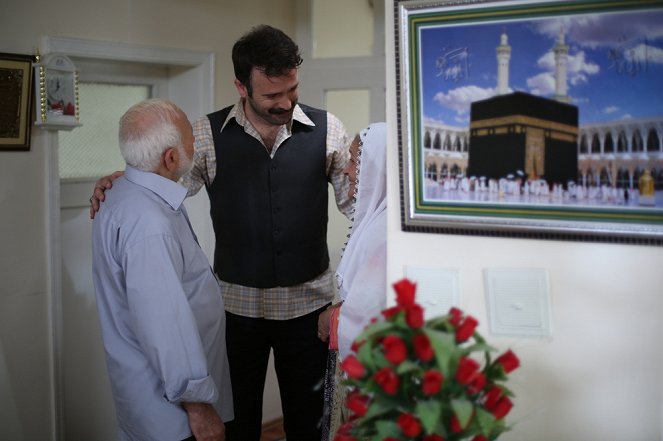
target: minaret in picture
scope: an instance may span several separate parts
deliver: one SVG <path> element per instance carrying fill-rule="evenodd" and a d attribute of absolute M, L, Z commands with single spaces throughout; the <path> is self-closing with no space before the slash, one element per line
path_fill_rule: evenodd
<path fill-rule="evenodd" d="M 555 99 L 561 102 L 570 102 L 570 98 L 567 94 L 567 65 L 569 49 L 569 46 L 565 44 L 563 30 L 561 30 L 556 44 L 553 49 L 555 60 L 555 92 L 554 99 Z"/>
<path fill-rule="evenodd" d="M 502 32 L 500 40 L 500 45 L 496 48 L 498 65 L 497 80 L 497 87 L 496 94 L 500 95 L 509 94 L 509 64 L 511 53 L 511 48 L 508 44 L 508 38 L 505 30 Z"/>

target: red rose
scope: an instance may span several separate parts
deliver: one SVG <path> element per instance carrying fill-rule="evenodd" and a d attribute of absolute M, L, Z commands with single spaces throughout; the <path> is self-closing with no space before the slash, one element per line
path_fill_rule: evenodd
<path fill-rule="evenodd" d="M 341 369 L 346 372 L 349 378 L 354 379 L 358 379 L 362 378 L 365 374 L 365 368 L 361 362 L 352 354 L 346 357 L 341 364 Z"/>
<path fill-rule="evenodd" d="M 461 384 L 466 385 L 470 384 L 475 378 L 478 375 L 479 363 L 472 359 L 467 357 L 462 357 L 459 362 L 459 365 L 455 377 L 457 381 Z"/>
<path fill-rule="evenodd" d="M 417 436 L 421 433 L 421 426 L 417 418 L 412 415 L 408 413 L 403 413 L 398 417 L 397 422 L 401 430 L 405 436 L 409 438 L 413 438 Z"/>
<path fill-rule="evenodd" d="M 382 311 L 382 313 L 387 320 L 391 319 L 393 317 L 397 314 L 403 310 L 400 306 L 395 306 L 386 309 Z"/>
<path fill-rule="evenodd" d="M 473 335 L 476 328 L 478 324 L 478 322 L 475 318 L 471 316 L 466 316 L 461 323 L 457 328 L 455 334 L 457 342 L 464 342 Z"/>
<path fill-rule="evenodd" d="M 459 325 L 462 320 L 463 314 L 461 310 L 455 307 L 452 307 L 449 311 L 450 318 L 449 320 L 450 324 L 456 327 Z"/>
<path fill-rule="evenodd" d="M 453 415 L 451 421 L 451 430 L 453 433 L 457 433 L 462 432 L 463 428 L 457 418 L 456 415 Z"/>
<path fill-rule="evenodd" d="M 395 289 L 396 293 L 396 300 L 398 305 L 402 307 L 407 308 L 413 305 L 414 301 L 416 288 L 416 284 L 407 279 L 403 279 L 398 282 L 393 284 L 393 288 Z"/>
<path fill-rule="evenodd" d="M 437 394 L 441 390 L 442 384 L 444 378 L 441 372 L 436 370 L 430 370 L 425 372 L 424 371 L 422 386 L 422 390 L 424 394 L 428 396 Z"/>
<path fill-rule="evenodd" d="M 338 432 L 334 438 L 334 441 L 356 441 L 358 440 L 354 437 L 350 435 L 346 434 L 340 434 Z"/>
<path fill-rule="evenodd" d="M 424 436 L 422 441 L 445 441 L 445 437 L 444 439 L 442 436 L 435 434 L 432 434 Z"/>
<path fill-rule="evenodd" d="M 473 439 L 472 437 L 472 441 L 488 441 L 488 440 L 485 436 L 481 435 L 476 435 Z"/>
<path fill-rule="evenodd" d="M 337 434 L 349 434 L 351 430 L 353 427 L 352 421 L 349 421 L 345 423 L 341 424 L 337 430 Z"/>
<path fill-rule="evenodd" d="M 389 335 L 384 338 L 382 342 L 384 354 L 386 359 L 393 364 L 397 365 L 404 361 L 407 357 L 407 348 L 403 340 L 399 337 L 395 335 Z"/>
<path fill-rule="evenodd" d="M 424 312 L 422 306 L 415 304 L 406 309 L 406 321 L 410 327 L 417 329 L 422 327 L 424 324 Z"/>
<path fill-rule="evenodd" d="M 486 392 L 485 396 L 484 407 L 489 410 L 492 410 L 502 396 L 502 389 L 497 386 L 493 386 Z"/>
<path fill-rule="evenodd" d="M 494 417 L 498 420 L 504 418 L 509 412 L 513 406 L 513 404 L 510 399 L 506 396 L 502 396 L 492 409 L 490 410 Z"/>
<path fill-rule="evenodd" d="M 510 350 L 509 350 L 503 354 L 494 361 L 499 364 L 503 367 L 505 373 L 509 373 L 516 369 L 520 366 L 520 362 L 517 356 Z"/>
<path fill-rule="evenodd" d="M 395 372 L 389 367 L 386 367 L 379 370 L 375 373 L 373 377 L 376 382 L 387 394 L 391 395 L 395 395 L 398 389 L 399 385 L 399 379 Z"/>
<path fill-rule="evenodd" d="M 484 374 L 480 372 L 479 372 L 469 385 L 468 388 L 468 392 L 471 394 L 476 394 L 480 392 L 484 387 L 486 384 L 486 378 Z"/>
<path fill-rule="evenodd" d="M 346 401 L 346 407 L 359 417 L 363 417 L 368 410 L 370 399 L 368 396 L 360 394 L 356 389 L 348 394 Z"/>
<path fill-rule="evenodd" d="M 351 347 L 351 351 L 354 351 L 352 352 L 357 353 L 362 345 L 367 342 L 364 340 L 359 341 L 355 340 L 352 344 Z"/>
<path fill-rule="evenodd" d="M 414 350 L 416 354 L 419 359 L 425 362 L 432 360 L 434 356 L 434 352 L 429 339 L 426 334 L 418 334 L 413 338 L 413 342 Z"/>

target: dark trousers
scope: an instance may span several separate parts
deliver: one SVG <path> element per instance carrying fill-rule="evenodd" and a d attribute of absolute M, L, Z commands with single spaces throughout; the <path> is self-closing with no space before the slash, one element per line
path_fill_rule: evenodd
<path fill-rule="evenodd" d="M 319 440 L 321 436 L 320 426 L 323 407 L 323 394 L 322 381 L 325 374 L 328 345 L 317 337 L 317 319 L 325 307 L 306 315 L 290 320 L 272 320 L 245 317 L 226 312 L 226 340 L 233 394 L 235 419 L 226 424 L 226 441 L 259 441 L 261 433 L 263 394 L 270 350 L 274 350 L 274 361 L 282 405 L 285 432 L 288 441 L 306 441 Z"/>

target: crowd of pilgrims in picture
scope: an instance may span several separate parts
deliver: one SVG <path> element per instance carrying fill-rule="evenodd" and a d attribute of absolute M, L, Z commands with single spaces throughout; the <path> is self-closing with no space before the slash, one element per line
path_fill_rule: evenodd
<path fill-rule="evenodd" d="M 654 191 L 653 180 L 647 171 L 642 175 L 637 186 L 613 186 L 596 179 L 579 178 L 579 182 L 569 181 L 564 184 L 560 183 L 548 183 L 543 177 L 528 177 L 520 170 L 513 174 L 509 174 L 505 177 L 495 178 L 468 176 L 462 173 L 455 176 L 448 174 L 436 181 L 427 178 L 427 197 L 434 199 L 461 199 L 496 201 L 503 200 L 515 202 L 612 204 L 621 205 L 654 205 Z"/>

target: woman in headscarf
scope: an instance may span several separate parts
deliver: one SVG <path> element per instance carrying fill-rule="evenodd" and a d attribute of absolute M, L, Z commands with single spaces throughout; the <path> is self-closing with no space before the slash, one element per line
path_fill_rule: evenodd
<path fill-rule="evenodd" d="M 351 347 L 353 342 L 373 317 L 377 317 L 386 305 L 386 243 L 387 239 L 386 182 L 386 123 L 374 123 L 359 132 L 350 146 L 350 159 L 344 171 L 348 179 L 350 195 L 355 198 L 355 209 L 349 238 L 336 273 L 336 278 L 341 302 L 331 306 L 320 315 L 318 325 L 320 339 L 330 340 L 330 355 L 325 383 L 325 409 L 323 425 L 323 441 L 332 439 L 341 420 L 345 394 L 343 386 L 339 383 L 341 379 L 338 363 L 352 352 Z"/>

